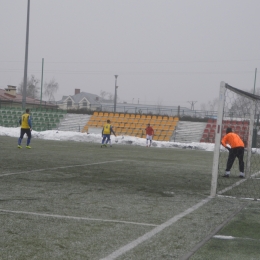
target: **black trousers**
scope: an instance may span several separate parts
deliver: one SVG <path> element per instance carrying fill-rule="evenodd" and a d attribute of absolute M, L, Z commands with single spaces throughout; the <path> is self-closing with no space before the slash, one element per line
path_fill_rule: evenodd
<path fill-rule="evenodd" d="M 24 134 L 26 133 L 29 139 L 30 137 L 31 139 L 31 133 L 30 129 L 27 129 L 21 128 L 20 134 L 20 138 L 23 139 Z"/>
<path fill-rule="evenodd" d="M 244 163 L 243 159 L 244 155 L 244 147 L 238 147 L 230 149 L 227 163 L 226 170 L 226 171 L 230 171 L 234 162 L 237 157 L 239 161 L 239 168 L 240 172 L 244 172 Z"/>

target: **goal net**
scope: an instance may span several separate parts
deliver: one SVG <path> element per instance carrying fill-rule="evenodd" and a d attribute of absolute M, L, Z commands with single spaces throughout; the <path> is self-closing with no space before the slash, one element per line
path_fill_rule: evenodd
<path fill-rule="evenodd" d="M 252 199 L 260 199 L 260 137 L 258 133 L 260 106 L 260 97 L 251 93 L 237 89 L 224 82 L 220 83 L 218 114 L 216 125 L 214 154 L 212 174 L 211 191 L 211 196 L 220 195 Z M 239 168 L 238 159 L 236 158 L 230 172 L 230 178 L 221 177 L 226 171 L 227 160 L 229 153 L 227 149 L 221 145 L 221 140 L 226 133 L 227 127 L 231 127 L 233 132 L 239 135 L 244 142 L 245 146 L 244 154 L 245 176 L 243 179 L 239 178 L 240 173 Z"/>

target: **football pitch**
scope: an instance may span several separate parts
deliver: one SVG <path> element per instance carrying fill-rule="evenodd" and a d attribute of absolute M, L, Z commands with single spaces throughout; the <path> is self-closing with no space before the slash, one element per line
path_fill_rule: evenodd
<path fill-rule="evenodd" d="M 17 138 L 0 136 L 0 154 L 1 158 L 0 175 L 0 224 L 1 228 L 0 245 L 0 259 L 24 260 L 37 259 L 69 259 L 73 260 L 82 259 L 94 260 L 99 259 L 139 260 L 162 259 L 228 259 L 260 259 L 260 206 L 259 201 L 238 200 L 227 197 L 209 198 L 210 192 L 213 152 L 185 149 L 150 148 L 128 145 L 113 145 L 113 147 L 101 148 L 99 144 L 90 143 L 33 139 L 31 143 L 32 149 L 25 149 L 25 140 L 23 140 L 23 149 L 17 149 Z"/>

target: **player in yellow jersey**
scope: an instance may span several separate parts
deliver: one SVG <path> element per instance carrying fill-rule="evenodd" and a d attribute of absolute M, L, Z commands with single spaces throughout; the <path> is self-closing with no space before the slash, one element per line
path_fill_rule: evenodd
<path fill-rule="evenodd" d="M 102 143 L 101 147 L 106 147 L 108 142 L 110 143 L 110 147 L 111 145 L 112 147 L 111 142 L 110 136 L 112 132 L 115 136 L 116 136 L 115 132 L 114 132 L 112 127 L 110 123 L 110 120 L 107 120 L 107 122 L 104 126 L 102 131 L 102 135 L 103 139 L 102 138 Z"/>
<path fill-rule="evenodd" d="M 29 146 L 31 138 L 32 125 L 31 122 L 30 114 L 29 109 L 26 109 L 26 111 L 22 116 L 19 121 L 19 122 L 21 126 L 20 136 L 18 140 L 18 148 L 22 148 L 21 144 L 24 134 L 26 133 L 28 137 L 27 142 L 26 148 L 30 149 L 31 147 Z"/>

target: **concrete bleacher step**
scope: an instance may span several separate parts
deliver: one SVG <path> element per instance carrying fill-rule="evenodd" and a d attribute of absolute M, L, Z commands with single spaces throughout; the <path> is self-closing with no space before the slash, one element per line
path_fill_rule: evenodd
<path fill-rule="evenodd" d="M 66 116 L 61 120 L 59 125 L 58 126 L 58 130 L 65 131 L 72 131 L 79 132 L 82 130 L 89 120 L 91 116 L 92 115 L 80 114 L 66 114 Z"/>
<path fill-rule="evenodd" d="M 207 123 L 201 122 L 195 122 L 183 121 L 179 121 L 179 122 L 175 130 L 174 134 L 171 139 L 171 141 L 180 142 L 200 142 L 202 135 Z"/>

